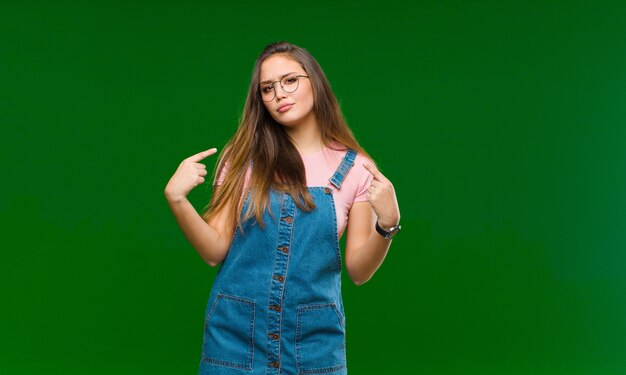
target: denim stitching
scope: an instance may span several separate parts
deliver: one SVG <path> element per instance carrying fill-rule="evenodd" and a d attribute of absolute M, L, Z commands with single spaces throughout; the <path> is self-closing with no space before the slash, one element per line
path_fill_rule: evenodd
<path fill-rule="evenodd" d="M 334 237 L 335 235 L 335 249 L 336 257 L 338 262 L 339 272 L 343 271 L 342 270 L 342 263 L 341 250 L 337 230 L 338 226 L 335 207 L 333 193 L 329 194 L 331 202 L 333 213 L 333 220 L 335 224 Z M 340 321 L 344 329 L 344 337 L 342 346 L 344 362 L 346 358 L 345 348 L 346 338 L 345 322 L 342 316 L 340 314 Z M 341 275 L 339 275 L 338 280 L 339 286 L 339 290 L 340 298 L 344 298 L 341 296 L 342 284 Z M 333 304 L 334 307 L 337 311 L 337 307 Z M 338 313 L 338 311 L 335 312 Z"/>
<path fill-rule="evenodd" d="M 335 302 L 329 302 L 331 303 L 317 304 L 301 305 L 297 307 L 296 330 L 296 369 L 298 374 L 314 374 L 331 373 L 347 367 L 345 352 L 345 326 L 344 321 L 337 307 Z M 299 358 L 300 358 L 300 350 L 301 328 L 300 330 L 302 313 L 308 311 L 321 309 L 330 307 L 338 317 L 340 325 L 343 328 L 344 336 L 342 345 L 343 361 L 345 363 L 335 366 L 317 369 L 301 369 Z"/>
<path fill-rule="evenodd" d="M 332 209 L 332 214 L 335 230 L 333 231 L 334 233 L 335 242 L 334 247 L 337 264 L 339 271 L 343 270 L 342 269 L 342 261 L 341 257 L 339 241 L 337 229 L 338 229 L 337 217 L 333 194 L 328 194 L 330 202 Z"/>
<path fill-rule="evenodd" d="M 284 195 L 281 194 L 279 197 L 280 206 L 279 213 L 278 225 L 276 227 L 277 234 L 276 235 L 277 241 L 280 241 L 280 236 L 281 222 L 280 218 L 281 218 L 283 214 L 284 204 L 285 200 L 284 199 Z M 274 279 L 271 277 L 268 286 L 267 299 L 268 303 L 271 299 L 272 293 L 272 284 Z M 279 254 L 275 253 L 274 254 L 272 268 L 271 272 L 273 277 L 274 270 L 276 269 L 276 265 Z M 271 342 L 269 336 L 270 335 L 266 335 L 266 346 L 268 351 L 271 346 Z M 271 369 L 267 367 L 266 373 L 270 373 Z M 274 251 L 278 252 L 278 248 L 275 246 Z M 268 326 L 269 324 L 269 314 L 268 316 Z"/>
<path fill-rule="evenodd" d="M 293 236 L 296 217 L 295 206 L 292 213 L 286 210 L 292 210 L 292 208 L 286 205 L 288 201 L 287 193 L 280 194 L 281 200 L 281 205 L 279 218 L 283 216 L 283 211 L 291 215 L 292 219 L 292 223 L 287 223 L 290 229 L 290 237 L 287 245 L 290 249 L 293 242 Z M 284 280 L 281 284 L 281 292 L 279 300 L 279 305 L 284 306 L 284 296 L 287 284 L 288 268 L 291 250 L 287 252 L 286 257 L 284 273 Z M 278 319 L 278 327 L 279 331 L 277 360 L 280 364 L 282 361 L 282 347 L 281 343 L 283 335 L 282 326 L 284 309 L 280 308 L 280 315 Z M 276 263 L 279 258 L 283 256 L 283 253 L 275 253 L 272 269 L 272 274 L 276 268 Z M 268 300 L 271 299 L 273 278 L 269 282 L 268 296 Z M 272 345 L 268 334 L 267 336 L 267 346 L 269 349 Z M 281 225 L 279 221 L 277 239 L 280 241 L 280 231 Z M 272 369 L 268 368 L 266 373 L 272 372 Z"/>
<path fill-rule="evenodd" d="M 300 363 L 299 365 L 300 359 L 300 344 L 299 346 L 300 338 L 300 329 L 301 313 L 299 309 L 297 309 L 296 312 L 296 329 L 295 342 L 296 364 L 296 370 L 300 369 Z"/>
<path fill-rule="evenodd" d="M 248 370 L 252 369 L 254 354 L 254 343 L 253 338 L 254 334 L 255 312 L 255 301 L 232 295 L 228 295 L 218 292 L 211 309 L 205 321 L 205 330 L 208 326 L 208 324 L 217 306 L 218 301 L 223 298 L 235 301 L 239 303 L 244 303 L 250 306 L 251 317 L 250 320 L 250 332 L 248 340 L 249 350 L 247 355 L 249 364 L 243 364 L 209 357 L 205 356 L 204 349 L 202 353 L 202 361 L 224 366 L 229 367 L 240 368 Z"/>
<path fill-rule="evenodd" d="M 347 174 L 354 164 L 354 162 L 358 153 L 354 149 L 349 149 L 347 153 L 343 156 L 342 161 L 337 169 L 334 173 L 329 180 L 337 189 L 340 189 L 344 179 Z"/>
<path fill-rule="evenodd" d="M 287 285 L 287 280 L 291 251 L 293 240 L 293 235 L 295 231 L 296 215 L 297 211 L 294 206 L 293 213 L 293 220 L 291 224 L 291 229 L 289 241 L 289 246 L 290 250 L 287 254 L 285 269 L 285 273 L 281 298 L 281 303 L 284 299 L 284 296 Z M 279 359 L 279 363 L 282 363 L 281 359 L 282 351 L 281 352 L 282 346 L 281 344 L 283 336 L 282 333 L 283 313 L 283 309 L 281 309 L 281 317 L 279 327 L 280 327 L 279 332 L 279 353 L 278 357 Z"/>

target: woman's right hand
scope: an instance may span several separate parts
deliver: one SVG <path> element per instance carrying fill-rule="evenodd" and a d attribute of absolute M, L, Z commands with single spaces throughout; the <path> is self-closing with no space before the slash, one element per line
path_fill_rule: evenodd
<path fill-rule="evenodd" d="M 207 174 L 206 165 L 198 163 L 203 159 L 218 152 L 216 148 L 212 148 L 191 156 L 183 160 L 167 184 L 164 191 L 167 201 L 177 202 L 186 199 L 187 194 L 194 188 L 205 181 L 204 175 L 205 177 Z"/>

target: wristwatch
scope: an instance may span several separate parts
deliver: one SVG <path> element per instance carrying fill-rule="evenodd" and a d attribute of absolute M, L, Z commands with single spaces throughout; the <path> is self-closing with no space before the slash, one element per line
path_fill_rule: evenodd
<path fill-rule="evenodd" d="M 392 239 L 394 236 L 401 228 L 400 224 L 391 227 L 389 231 L 382 229 L 379 225 L 377 220 L 376 223 L 375 227 L 378 233 L 382 235 L 385 239 Z"/>

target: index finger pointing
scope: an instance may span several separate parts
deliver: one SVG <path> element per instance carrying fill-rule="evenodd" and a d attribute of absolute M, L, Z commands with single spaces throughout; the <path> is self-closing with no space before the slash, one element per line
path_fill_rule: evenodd
<path fill-rule="evenodd" d="M 198 162 L 203 159 L 207 157 L 216 153 L 217 152 L 217 148 L 213 148 L 206 150 L 191 156 L 187 159 L 193 162 Z"/>
<path fill-rule="evenodd" d="M 368 162 L 364 162 L 363 165 L 373 176 L 375 178 L 379 180 L 383 180 L 385 178 L 384 177 L 374 164 Z"/>

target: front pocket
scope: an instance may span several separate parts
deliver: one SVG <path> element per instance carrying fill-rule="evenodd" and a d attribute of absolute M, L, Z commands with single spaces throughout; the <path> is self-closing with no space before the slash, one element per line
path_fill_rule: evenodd
<path fill-rule="evenodd" d="M 254 301 L 240 297 L 218 293 L 212 307 L 205 320 L 205 327 L 202 352 L 203 360 L 214 364 L 242 369 L 251 370 L 253 365 L 254 346 L 253 341 L 255 310 L 255 305 Z"/>
<path fill-rule="evenodd" d="M 297 311 L 296 337 L 295 341 L 296 349 L 296 365 L 299 374 L 305 374 L 326 373 L 339 370 L 346 367 L 345 342 L 345 332 L 344 319 L 334 303 L 326 303 L 324 304 L 313 304 L 298 306 Z"/>

